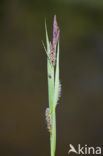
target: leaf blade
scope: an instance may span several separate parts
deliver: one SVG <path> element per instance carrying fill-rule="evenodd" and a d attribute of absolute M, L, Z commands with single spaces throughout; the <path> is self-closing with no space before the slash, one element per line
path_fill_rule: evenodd
<path fill-rule="evenodd" d="M 59 43 L 58 41 L 57 50 L 57 60 L 56 65 L 55 78 L 55 83 L 54 96 L 54 104 L 53 102 L 54 108 L 55 108 L 57 104 L 59 98 L 60 90 L 59 85 L 60 87 L 59 74 L 59 50 L 60 52 L 59 47 Z"/>

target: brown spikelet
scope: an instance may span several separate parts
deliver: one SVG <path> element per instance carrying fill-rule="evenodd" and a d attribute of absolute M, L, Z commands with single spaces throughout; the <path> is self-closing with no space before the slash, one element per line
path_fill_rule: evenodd
<path fill-rule="evenodd" d="M 48 108 L 46 108 L 45 115 L 46 118 L 48 131 L 51 133 L 52 127 L 52 123 L 51 118 L 50 109 Z"/>
<path fill-rule="evenodd" d="M 58 93 L 58 100 L 56 105 L 57 105 L 59 100 L 61 96 L 61 84 L 59 80 L 59 84 Z"/>
<path fill-rule="evenodd" d="M 54 68 L 54 65 L 55 67 L 56 57 L 55 48 L 53 46 L 51 42 L 50 43 L 50 51 L 49 55 L 50 61 Z"/>
<path fill-rule="evenodd" d="M 53 29 L 53 46 L 57 45 L 59 38 L 60 30 L 58 26 L 57 20 L 56 19 L 56 15 L 54 16 Z"/>

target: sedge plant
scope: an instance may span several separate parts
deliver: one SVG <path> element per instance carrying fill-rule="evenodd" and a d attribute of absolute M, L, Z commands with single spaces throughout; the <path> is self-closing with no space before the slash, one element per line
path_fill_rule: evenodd
<path fill-rule="evenodd" d="M 43 45 L 46 53 L 47 59 L 47 68 L 48 86 L 48 96 L 49 106 L 50 107 L 46 108 L 45 114 L 47 123 L 47 127 L 50 133 L 50 142 L 51 156 L 55 156 L 56 144 L 56 108 L 61 92 L 61 86 L 59 78 L 59 42 L 60 30 L 57 23 L 56 16 L 55 14 L 53 22 L 53 39 L 51 43 L 49 40 L 47 28 L 46 23 L 45 21 L 46 42 L 46 48 L 43 42 Z"/>

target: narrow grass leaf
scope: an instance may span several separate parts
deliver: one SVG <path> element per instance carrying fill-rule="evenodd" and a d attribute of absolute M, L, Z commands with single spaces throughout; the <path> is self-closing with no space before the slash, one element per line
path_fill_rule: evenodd
<path fill-rule="evenodd" d="M 55 75 L 55 84 L 54 97 L 54 104 L 53 102 L 54 108 L 55 108 L 57 104 L 59 98 L 60 92 L 60 87 L 59 74 L 59 43 L 58 41 L 57 50 L 57 61 Z"/>
<path fill-rule="evenodd" d="M 48 78 L 48 88 L 49 102 L 49 106 L 52 113 L 53 107 L 53 102 L 54 88 L 54 70 L 53 65 L 52 67 L 50 61 L 47 57 L 47 72 L 48 76 L 47 74 Z M 47 54 L 49 54 L 50 50 L 50 46 L 49 41 L 47 29 L 46 23 L 45 21 L 45 26 L 46 36 L 46 40 L 47 50 Z"/>

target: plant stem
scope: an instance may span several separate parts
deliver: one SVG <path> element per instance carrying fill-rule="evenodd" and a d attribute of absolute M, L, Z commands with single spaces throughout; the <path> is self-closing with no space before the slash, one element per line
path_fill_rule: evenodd
<path fill-rule="evenodd" d="M 48 94 L 49 108 L 46 109 L 46 117 L 48 129 L 50 133 L 50 144 L 51 156 L 55 156 L 56 146 L 56 106 L 58 102 L 60 95 L 61 87 L 59 79 L 59 33 L 60 31 L 58 25 L 57 26 L 56 16 L 54 16 L 53 34 L 53 43 L 50 42 L 48 36 L 47 27 L 45 22 L 46 39 L 46 49 L 43 42 L 43 45 L 47 55 L 47 69 L 48 85 Z"/>
<path fill-rule="evenodd" d="M 51 138 L 51 156 L 55 156 L 56 144 L 56 114 L 54 110 L 53 116 L 53 120 L 52 124 L 53 124 Z"/>

